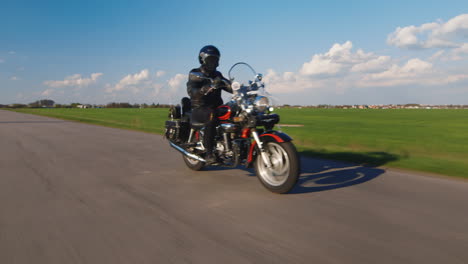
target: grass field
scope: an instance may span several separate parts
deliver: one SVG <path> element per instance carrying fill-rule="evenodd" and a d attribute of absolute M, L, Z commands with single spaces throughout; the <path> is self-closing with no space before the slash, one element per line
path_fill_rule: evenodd
<path fill-rule="evenodd" d="M 349 161 L 376 166 L 382 165 L 430 172 L 468 178 L 468 110 L 420 110 L 412 109 L 405 110 L 313 109 L 278 109 L 277 113 L 281 115 L 281 124 L 302 124 L 302 127 L 282 127 L 281 129 L 292 137 L 298 149 L 302 154 L 325 158 Z M 16 111 L 121 128 L 138 130 L 155 133 L 162 134 L 168 110 L 164 109 L 17 109 Z"/>

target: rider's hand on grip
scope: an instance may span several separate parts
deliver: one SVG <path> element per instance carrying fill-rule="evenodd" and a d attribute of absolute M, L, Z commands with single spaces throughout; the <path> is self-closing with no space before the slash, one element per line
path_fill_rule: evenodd
<path fill-rule="evenodd" d="M 213 89 L 214 88 L 210 85 L 206 85 L 201 88 L 201 92 L 206 95 L 206 94 L 210 93 Z"/>

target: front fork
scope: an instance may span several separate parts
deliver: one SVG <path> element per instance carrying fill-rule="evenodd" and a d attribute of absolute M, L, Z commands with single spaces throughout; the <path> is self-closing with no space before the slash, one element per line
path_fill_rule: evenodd
<path fill-rule="evenodd" d="M 260 139 L 256 130 L 254 129 L 253 128 L 251 132 L 253 136 L 253 137 L 259 148 L 261 156 L 267 168 L 271 168 L 271 166 L 272 166 L 269 158 L 263 146 L 263 142 Z"/>

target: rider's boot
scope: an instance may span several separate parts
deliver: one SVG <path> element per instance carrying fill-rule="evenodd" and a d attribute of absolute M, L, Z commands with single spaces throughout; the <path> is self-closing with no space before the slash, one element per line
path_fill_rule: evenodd
<path fill-rule="evenodd" d="M 206 164 L 209 165 L 215 163 L 217 161 L 216 158 L 215 153 L 214 155 L 213 151 L 207 151 L 205 157 Z"/>

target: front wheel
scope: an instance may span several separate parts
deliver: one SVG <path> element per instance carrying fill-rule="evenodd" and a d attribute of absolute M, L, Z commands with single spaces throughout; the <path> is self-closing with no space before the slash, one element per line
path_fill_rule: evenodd
<path fill-rule="evenodd" d="M 257 156 L 254 167 L 258 178 L 263 185 L 272 192 L 281 194 L 289 192 L 295 185 L 299 177 L 300 169 L 300 162 L 295 146 L 290 142 L 285 142 L 281 143 L 275 142 L 265 142 L 263 146 L 269 159 L 271 164 L 271 168 L 267 168 L 260 152 Z"/>

